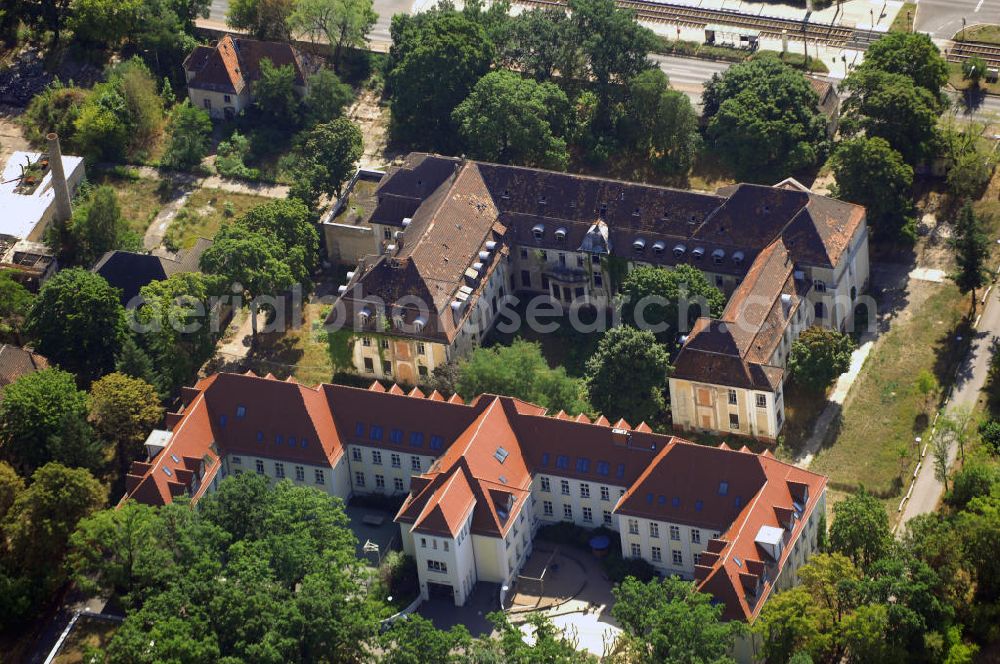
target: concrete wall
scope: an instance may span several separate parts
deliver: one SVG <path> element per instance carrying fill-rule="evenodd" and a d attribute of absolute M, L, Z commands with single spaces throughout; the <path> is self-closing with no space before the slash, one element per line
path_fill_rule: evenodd
<path fill-rule="evenodd" d="M 356 266 L 362 257 L 375 253 L 377 243 L 371 227 L 327 222 L 322 225 L 328 259 L 337 264 Z"/>
<path fill-rule="evenodd" d="M 221 120 L 226 119 L 226 109 L 230 110 L 232 117 L 238 115 L 252 104 L 252 98 L 248 89 L 239 94 L 230 94 L 189 87 L 188 93 L 192 106 L 207 111 L 212 119 Z"/>

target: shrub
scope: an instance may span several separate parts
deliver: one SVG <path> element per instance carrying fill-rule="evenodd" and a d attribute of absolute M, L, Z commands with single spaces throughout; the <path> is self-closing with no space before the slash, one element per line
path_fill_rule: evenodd
<path fill-rule="evenodd" d="M 251 150 L 250 140 L 239 132 L 235 132 L 226 140 L 219 143 L 215 165 L 219 174 L 225 177 L 249 179 L 257 179 L 261 176 L 259 170 L 245 166 L 245 161 Z"/>
<path fill-rule="evenodd" d="M 32 99 L 22 119 L 28 141 L 40 145 L 48 132 L 56 132 L 65 146 L 73 146 L 76 130 L 76 121 L 90 94 L 87 90 L 75 87 L 64 87 L 57 78 L 43 91 Z"/>
<path fill-rule="evenodd" d="M 418 573 L 415 558 L 399 551 L 390 551 L 383 560 L 378 571 L 379 581 L 387 593 L 395 598 L 415 597 L 419 592 L 419 584 Z"/>
<path fill-rule="evenodd" d="M 991 419 L 981 423 L 978 429 L 981 440 L 989 453 L 994 456 L 1000 456 L 1000 421 Z"/>

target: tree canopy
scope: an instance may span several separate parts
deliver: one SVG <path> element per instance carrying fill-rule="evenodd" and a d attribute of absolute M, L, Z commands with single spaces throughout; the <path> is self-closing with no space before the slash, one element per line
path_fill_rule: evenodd
<path fill-rule="evenodd" d="M 303 142 L 296 152 L 297 176 L 290 189 L 290 196 L 299 199 L 311 208 L 317 207 L 322 196 L 339 197 L 343 187 L 353 174 L 356 163 L 363 153 L 363 137 L 358 126 L 345 117 L 339 117 L 328 123 L 318 124 L 305 134 Z"/>
<path fill-rule="evenodd" d="M 119 301 L 119 291 L 98 275 L 79 268 L 71 268 L 59 272 L 44 283 L 28 315 L 24 328 L 26 336 L 34 341 L 37 351 L 59 366 L 75 373 L 85 382 L 95 379 L 112 369 L 126 333 L 124 310 Z"/>
<path fill-rule="evenodd" d="M 940 96 L 942 87 L 948 82 L 948 66 L 937 47 L 928 35 L 918 32 L 889 32 L 871 44 L 865 52 L 865 58 L 859 69 L 864 70 L 880 70 L 888 73 L 905 75 L 915 83 L 931 92 L 936 98 Z"/>
<path fill-rule="evenodd" d="M 976 291 L 988 283 L 992 273 L 992 269 L 987 262 L 990 256 L 990 241 L 983 219 L 975 213 L 971 203 L 967 201 L 960 210 L 954 228 L 954 233 L 950 243 L 955 258 L 956 268 L 952 278 L 961 292 L 970 294 L 973 314 L 976 310 Z"/>
<path fill-rule="evenodd" d="M 490 348 L 477 348 L 466 358 L 459 363 L 457 389 L 464 398 L 469 399 L 484 393 L 513 396 L 543 406 L 552 412 L 563 410 L 572 415 L 590 410 L 584 395 L 584 388 L 580 381 L 567 375 L 564 367 L 550 368 L 542 354 L 540 344 L 516 339 L 510 346 L 497 345 Z"/>
<path fill-rule="evenodd" d="M 564 92 L 552 83 L 538 83 L 507 70 L 497 70 L 487 74 L 477 82 L 469 96 L 456 107 L 451 116 L 463 144 L 473 158 L 502 163 L 564 170 L 568 162 L 567 144 L 565 138 L 570 111 L 569 101 Z"/>
<path fill-rule="evenodd" d="M 789 354 L 788 365 L 789 372 L 797 385 L 813 392 L 823 393 L 837 377 L 849 368 L 852 353 L 855 347 L 853 339 L 847 334 L 823 326 L 813 326 L 803 331 L 797 340 L 793 343 Z"/>
<path fill-rule="evenodd" d="M 0 343 L 11 342 L 20 345 L 20 337 L 24 322 L 32 305 L 34 297 L 24 286 L 14 280 L 10 271 L 1 271 L 0 276 Z"/>
<path fill-rule="evenodd" d="M 704 115 L 708 120 L 707 135 L 714 149 L 735 171 L 740 178 L 755 181 L 772 181 L 819 162 L 825 150 L 826 136 L 826 120 L 818 108 L 818 97 L 804 76 L 773 56 L 762 56 L 734 65 L 721 74 L 715 74 L 706 85 L 703 95 Z"/>
<path fill-rule="evenodd" d="M 879 137 L 859 137 L 842 141 L 833 154 L 832 165 L 836 181 L 835 193 L 839 198 L 865 206 L 867 219 L 877 239 L 889 241 L 914 241 L 916 221 L 912 192 L 913 170 L 904 160 L 901 154 L 884 139 Z"/>
<path fill-rule="evenodd" d="M 687 173 L 700 149 L 699 118 L 686 94 L 670 89 L 668 78 L 660 68 L 643 70 L 629 82 L 628 89 L 627 112 L 622 121 L 624 138 L 634 147 L 638 156 L 650 159 L 660 172 L 677 175 Z"/>
<path fill-rule="evenodd" d="M 107 375 L 92 384 L 87 399 L 89 419 L 102 440 L 115 446 L 118 463 L 124 477 L 131 462 L 143 453 L 142 445 L 149 433 L 160 421 L 164 410 L 160 404 L 159 396 L 155 388 L 144 380 L 116 372 Z"/>
<path fill-rule="evenodd" d="M 871 494 L 861 490 L 834 505 L 834 519 L 829 532 L 830 550 L 846 555 L 859 568 L 866 569 L 888 553 L 892 544 L 892 538 L 889 528 L 888 515 L 883 505 Z"/>
<path fill-rule="evenodd" d="M 308 33 L 314 41 L 320 36 L 325 37 L 327 42 L 333 49 L 333 64 L 335 69 L 339 68 L 345 48 L 362 48 L 367 42 L 367 35 L 376 22 L 378 15 L 373 9 L 373 0 L 296 0 L 293 11 L 287 20 L 292 31 Z"/>
<path fill-rule="evenodd" d="M 590 402 L 597 411 L 602 413 L 612 420 L 623 418 L 635 427 L 641 422 L 657 422 L 662 416 L 665 405 L 665 393 L 670 366 L 668 353 L 651 332 L 625 326 L 611 328 L 604 333 L 595 352 L 586 362 L 586 379 Z"/>
<path fill-rule="evenodd" d="M 210 117 L 206 111 L 192 106 L 188 99 L 173 109 L 170 126 L 170 138 L 164 155 L 160 161 L 167 167 L 187 170 L 197 166 L 208 153 L 212 128 Z"/>
<path fill-rule="evenodd" d="M 696 320 L 703 316 L 718 318 L 725 306 L 726 299 L 723 293 L 710 283 L 702 271 L 690 265 L 681 264 L 669 270 L 651 266 L 641 266 L 634 269 L 623 280 L 620 290 L 622 298 L 622 320 L 626 325 L 652 330 L 660 342 L 668 344 L 675 342 L 678 335 L 690 331 Z"/>
<path fill-rule="evenodd" d="M 227 24 L 231 27 L 247 31 L 256 39 L 272 41 L 288 41 L 290 37 L 288 25 L 288 19 L 295 7 L 295 0 L 232 0 L 229 4 L 229 9 L 227 15 Z"/>

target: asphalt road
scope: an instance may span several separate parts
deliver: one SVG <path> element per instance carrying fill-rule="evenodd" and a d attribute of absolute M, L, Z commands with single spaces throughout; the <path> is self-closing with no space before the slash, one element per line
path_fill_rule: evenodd
<path fill-rule="evenodd" d="M 965 18 L 968 26 L 981 23 L 993 23 L 1000 24 L 1000 0 L 918 0 L 918 6 L 915 22 L 915 30 L 922 32 L 929 32 L 934 38 L 950 39 L 962 29 L 962 19 Z"/>
<path fill-rule="evenodd" d="M 724 72 L 732 64 L 727 62 L 719 62 L 707 60 L 674 56 L 651 54 L 650 59 L 659 65 L 662 70 L 668 75 L 672 88 L 682 91 L 689 96 L 696 107 L 700 108 L 702 91 L 705 84 L 715 72 Z"/>
<path fill-rule="evenodd" d="M 945 412 L 954 412 L 959 408 L 973 408 L 985 383 L 989 369 L 992 342 L 1000 328 L 1000 289 L 995 288 L 991 291 L 980 321 L 977 333 L 967 356 L 961 365 L 951 398 L 945 408 Z M 904 506 L 900 526 L 916 516 L 935 511 L 944 491 L 942 483 L 934 476 L 933 440 L 922 441 L 929 444 L 918 475 L 914 484 L 911 497 Z M 950 463 L 954 464 L 958 451 L 955 444 L 949 452 Z"/>

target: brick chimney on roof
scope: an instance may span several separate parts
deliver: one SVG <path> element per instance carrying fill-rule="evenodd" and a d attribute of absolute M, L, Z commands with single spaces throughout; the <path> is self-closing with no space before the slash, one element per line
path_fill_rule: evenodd
<path fill-rule="evenodd" d="M 71 216 L 71 202 L 69 190 L 64 171 L 59 140 L 57 133 L 49 133 L 46 137 L 48 145 L 49 166 L 52 176 L 52 183 L 55 199 L 56 213 L 54 218 L 56 222 L 64 222 L 69 220 Z"/>

